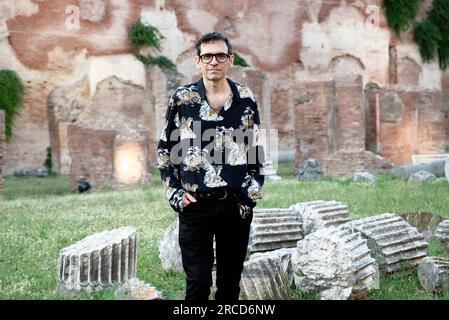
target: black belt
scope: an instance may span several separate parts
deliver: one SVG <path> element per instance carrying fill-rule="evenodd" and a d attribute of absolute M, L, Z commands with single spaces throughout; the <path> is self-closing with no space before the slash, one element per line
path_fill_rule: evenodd
<path fill-rule="evenodd" d="M 216 188 L 218 189 L 213 189 L 209 191 L 205 192 L 195 192 L 191 194 L 197 199 L 212 199 L 223 200 L 233 195 L 233 193 L 232 189 L 228 188 Z"/>

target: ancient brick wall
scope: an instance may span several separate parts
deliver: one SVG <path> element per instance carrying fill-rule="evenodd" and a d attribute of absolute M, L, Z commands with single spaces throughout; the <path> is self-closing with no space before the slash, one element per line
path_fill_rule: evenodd
<path fill-rule="evenodd" d="M 336 110 L 337 106 L 335 94 L 335 84 L 333 80 L 324 80 L 322 81 L 304 82 L 297 85 L 294 92 L 296 92 L 294 110 L 295 116 L 296 155 L 295 162 L 297 168 L 302 161 L 311 158 L 321 159 L 326 154 L 333 152 L 336 144 L 334 139 L 337 135 L 336 120 Z"/>
<path fill-rule="evenodd" d="M 70 124 L 67 129 L 68 137 L 68 145 L 72 162 L 70 169 L 70 186 L 71 190 L 76 190 L 81 182 L 88 182 L 92 186 L 92 190 L 97 190 L 103 187 L 108 187 L 137 186 L 145 184 L 149 181 L 148 162 L 148 132 L 143 130 L 134 130 L 104 129 L 78 125 Z"/>
<path fill-rule="evenodd" d="M 71 190 L 76 190 L 80 182 L 84 182 L 88 181 L 92 186 L 95 189 L 105 185 L 111 185 L 113 172 L 113 144 L 116 133 L 114 130 L 97 130 L 90 128 L 73 125 L 68 125 L 68 144 L 72 162 L 70 169 L 70 186 Z"/>
<path fill-rule="evenodd" d="M 352 148 L 360 145 L 364 134 L 354 135 L 365 126 L 367 148 L 374 151 L 377 143 L 375 125 L 372 115 L 372 96 L 368 94 L 369 107 L 366 111 L 365 124 L 353 120 L 361 116 L 359 96 L 352 97 L 351 89 L 345 87 L 348 93 L 341 96 L 341 106 L 345 111 L 323 119 L 317 137 L 305 127 L 297 128 L 297 83 L 321 75 L 336 75 L 359 74 L 363 76 L 363 85 L 373 82 L 382 87 L 395 83 L 443 91 L 443 107 L 448 109 L 449 76 L 439 70 L 437 63 L 423 63 L 411 32 L 403 32 L 399 41 L 388 28 L 378 0 L 342 1 L 303 1 L 279 0 L 275 5 L 268 1 L 248 1 L 230 0 L 225 2 L 192 0 L 143 1 L 133 0 L 65 0 L 43 1 L 21 0 L 0 4 L 0 45 L 2 49 L 0 68 L 14 69 L 27 85 L 24 107 L 17 118 L 12 139 L 7 145 L 4 172 L 11 173 L 17 168 L 30 167 L 42 167 L 46 157 L 46 148 L 51 145 L 55 171 L 67 174 L 71 164 L 67 144 L 67 125 L 77 118 L 77 112 L 88 108 L 92 97 L 85 96 L 86 90 L 94 95 L 97 84 L 112 76 L 143 86 L 143 116 L 132 112 L 127 115 L 142 118 L 149 135 L 150 163 L 156 163 L 155 149 L 161 130 L 169 95 L 176 86 L 194 80 L 199 73 L 193 62 L 196 53 L 194 43 L 202 33 L 214 30 L 224 32 L 230 39 L 235 49 L 251 66 L 253 71 L 236 69 L 230 75 L 237 77 L 241 73 L 243 82 L 251 86 L 262 108 L 261 116 L 264 122 L 279 133 L 279 151 L 290 154 L 296 150 L 297 139 L 310 140 L 296 158 L 320 153 L 339 148 Z M 160 54 L 167 57 L 177 65 L 177 76 L 173 77 L 153 67 L 145 67 L 133 57 L 135 52 L 128 43 L 128 29 L 139 19 L 159 29 L 163 35 Z M 418 150 L 435 150 L 439 144 L 439 126 L 434 123 L 431 130 L 423 129 L 412 148 Z M 46 99 L 56 86 L 70 87 L 57 97 L 57 105 L 71 109 L 67 117 L 54 118 Z M 130 105 L 131 100 L 121 100 L 123 91 L 112 90 L 101 97 L 106 101 L 115 101 Z M 419 15 L 425 15 L 432 0 L 425 0 Z M 77 26 L 75 10 L 79 8 L 79 22 Z M 449 129 L 447 124 L 443 128 L 447 140 Z M 427 118 L 433 115 L 423 112 L 420 118 Z M 434 137 L 438 140 L 427 142 L 422 139 Z M 336 99 L 338 90 L 327 98 Z M 409 138 L 405 137 L 403 144 L 410 144 Z M 126 113 L 130 110 L 125 106 L 120 111 Z M 145 49 L 139 53 L 146 54 L 151 51 Z M 92 104 L 96 108 L 101 101 Z M 308 110 L 311 118 L 314 111 Z"/>
<path fill-rule="evenodd" d="M 389 159 L 395 164 L 404 164 L 411 163 L 412 155 L 417 154 L 435 154 L 444 152 L 447 139 L 447 114 L 442 107 L 440 91 L 425 90 L 418 88 L 406 88 L 402 86 L 393 86 L 380 89 L 380 108 L 379 112 L 380 124 L 379 133 L 380 151 L 383 156 Z"/>
<path fill-rule="evenodd" d="M 296 166 L 300 166 L 301 162 L 310 158 L 315 158 L 321 161 L 325 175 L 336 177 L 351 177 L 354 172 L 366 170 L 377 173 L 390 168 L 391 164 L 386 160 L 365 149 L 366 137 L 366 114 L 365 105 L 366 101 L 363 88 L 363 81 L 361 76 L 349 76 L 343 77 L 339 76 L 332 79 L 321 81 L 304 82 L 297 87 L 295 120 L 297 132 Z"/>
<path fill-rule="evenodd" d="M 365 104 L 363 90 L 363 81 L 361 76 L 350 76 L 344 78 L 340 77 L 335 80 L 335 94 L 338 105 L 337 114 L 337 149 L 344 149 L 365 150 L 365 134 L 366 130 L 365 121 Z"/>

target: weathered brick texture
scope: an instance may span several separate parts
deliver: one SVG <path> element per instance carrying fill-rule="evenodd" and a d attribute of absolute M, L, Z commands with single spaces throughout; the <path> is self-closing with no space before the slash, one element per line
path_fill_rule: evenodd
<path fill-rule="evenodd" d="M 143 130 L 134 133 L 134 138 L 125 137 L 130 134 L 124 131 L 109 129 L 104 129 L 92 128 L 71 124 L 67 128 L 68 138 L 68 145 L 71 156 L 72 162 L 70 169 L 70 186 L 71 190 L 76 190 L 81 182 L 88 182 L 92 185 L 92 190 L 97 190 L 102 187 L 119 187 L 127 185 L 132 186 L 143 185 L 149 181 L 148 162 L 148 132 Z"/>
<path fill-rule="evenodd" d="M 365 98 L 363 88 L 363 82 L 361 76 L 348 76 L 332 79 L 304 82 L 296 87 L 296 93 L 295 105 L 297 109 L 295 116 L 297 144 L 296 149 L 296 167 L 300 166 L 301 162 L 310 158 L 315 158 L 321 161 L 325 175 L 336 177 L 351 177 L 354 172 L 362 170 L 377 172 L 390 168 L 392 164 L 371 152 L 365 150 L 366 138 L 366 121 Z"/>
<path fill-rule="evenodd" d="M 444 110 L 441 101 L 441 91 L 435 91 L 416 88 L 408 88 L 393 86 L 380 89 L 380 121 L 379 136 L 381 148 L 381 154 L 397 165 L 411 163 L 413 154 L 436 154 L 445 152 L 445 143 L 447 139 L 447 129 L 448 123 L 447 114 Z"/>

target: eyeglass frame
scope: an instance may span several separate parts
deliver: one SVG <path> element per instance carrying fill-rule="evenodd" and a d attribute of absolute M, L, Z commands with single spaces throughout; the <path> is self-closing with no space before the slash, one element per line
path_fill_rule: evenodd
<path fill-rule="evenodd" d="M 199 56 L 199 60 L 203 63 L 205 64 L 209 64 L 213 61 L 214 57 L 218 63 L 225 63 L 231 59 L 229 58 L 233 55 L 228 53 L 222 52 L 218 52 L 220 53 L 211 54 L 213 53 L 206 53 Z M 226 59 L 226 60 L 222 62 L 218 60 L 217 55 L 221 55 L 219 54 L 225 54 L 227 58 Z M 212 57 L 212 59 L 208 62 L 204 62 L 202 57 L 206 55 L 211 55 Z"/>

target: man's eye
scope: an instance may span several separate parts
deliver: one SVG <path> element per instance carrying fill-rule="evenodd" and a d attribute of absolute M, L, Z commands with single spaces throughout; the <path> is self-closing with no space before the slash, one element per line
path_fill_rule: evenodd
<path fill-rule="evenodd" d="M 210 54 L 205 54 L 202 56 L 206 59 L 211 59 L 212 57 L 212 55 Z"/>

